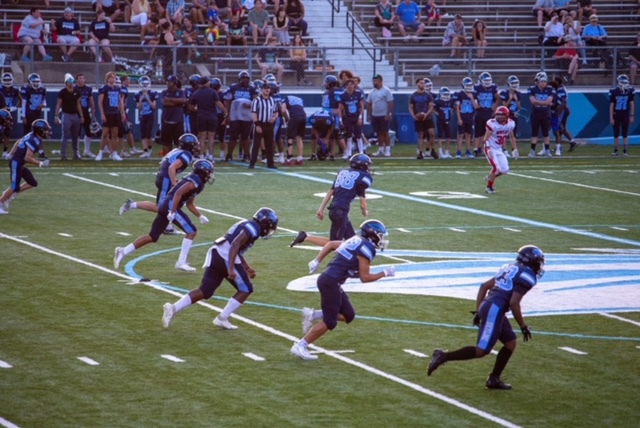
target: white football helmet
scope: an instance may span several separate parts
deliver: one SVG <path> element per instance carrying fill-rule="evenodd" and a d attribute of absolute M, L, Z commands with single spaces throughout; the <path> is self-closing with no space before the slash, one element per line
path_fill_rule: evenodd
<path fill-rule="evenodd" d="M 462 85 L 463 89 L 467 92 L 473 91 L 474 87 L 473 81 L 470 77 L 466 77 L 462 79 Z"/>
<path fill-rule="evenodd" d="M 139 79 L 139 83 L 143 91 L 144 90 L 148 90 L 151 86 L 151 79 L 147 76 L 143 76 Z"/>
<path fill-rule="evenodd" d="M 619 87 L 624 90 L 628 89 L 630 83 L 629 79 L 627 75 L 622 74 L 617 77 L 617 82 Z"/>
<path fill-rule="evenodd" d="M 538 72 L 535 77 L 535 82 L 536 84 L 542 81 L 547 82 L 548 80 L 548 78 L 546 72 Z"/>
<path fill-rule="evenodd" d="M 27 79 L 32 88 L 37 89 L 41 87 L 41 79 L 38 73 L 30 73 Z"/>
<path fill-rule="evenodd" d="M 12 86 L 14 82 L 14 78 L 11 72 L 6 72 L 2 74 L 2 85 L 5 87 L 10 87 Z"/>
<path fill-rule="evenodd" d="M 510 88 L 515 90 L 519 89 L 519 85 L 520 83 L 518 77 L 514 75 L 512 75 L 508 77 L 508 84 Z"/>
<path fill-rule="evenodd" d="M 488 72 L 484 72 L 480 74 L 479 78 L 479 82 L 482 86 L 486 87 L 490 87 L 493 83 L 491 74 Z"/>
<path fill-rule="evenodd" d="M 449 101 L 451 97 L 451 91 L 446 87 L 441 87 L 439 91 L 439 97 L 444 101 Z"/>

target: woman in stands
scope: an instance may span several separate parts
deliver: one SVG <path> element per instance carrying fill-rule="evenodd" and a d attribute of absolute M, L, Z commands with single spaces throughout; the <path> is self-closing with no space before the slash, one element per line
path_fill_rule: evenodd
<path fill-rule="evenodd" d="M 292 27 L 294 26 L 299 28 L 303 36 L 307 36 L 307 29 L 308 25 L 306 21 L 304 20 L 305 12 L 304 6 L 301 0 L 289 0 L 287 3 L 285 8 L 286 14 L 289 19 L 289 26 Z"/>
<path fill-rule="evenodd" d="M 150 10 L 150 5 L 148 0 L 133 0 L 131 3 L 131 9 L 132 13 L 131 15 L 130 22 L 135 25 L 139 25 L 143 27 L 147 24 L 149 18 Z"/>
<path fill-rule="evenodd" d="M 296 71 L 297 85 L 300 86 L 307 86 L 311 83 L 307 81 L 305 77 L 305 72 L 307 56 L 306 53 L 306 47 L 304 43 L 300 34 L 296 34 L 293 39 L 292 45 L 292 49 L 290 50 L 291 68 Z M 283 10 L 282 7 L 279 12 Z"/>
<path fill-rule="evenodd" d="M 629 74 L 630 80 L 631 85 L 635 85 L 637 73 L 638 69 L 640 65 L 640 33 L 638 33 L 635 40 L 629 50 L 628 59 L 630 63 L 630 70 Z"/>
<path fill-rule="evenodd" d="M 481 20 L 478 20 L 474 22 L 472 30 L 472 35 L 474 42 L 476 48 L 477 58 L 484 58 L 485 54 L 485 49 L 488 45 L 487 38 L 487 28 L 485 22 Z"/>
<path fill-rule="evenodd" d="M 560 68 L 567 68 L 567 75 L 563 80 L 568 81 L 568 85 L 573 85 L 575 80 L 578 68 L 578 54 L 575 43 L 572 37 L 567 34 L 564 38 L 565 44 L 556 51 L 554 58 L 558 60 Z"/>
<path fill-rule="evenodd" d="M 285 46 L 290 46 L 291 40 L 289 33 L 289 20 L 287 16 L 284 8 L 279 8 L 273 18 L 273 36 L 277 38 L 279 43 Z"/>
<path fill-rule="evenodd" d="M 198 43 L 198 28 L 194 24 L 190 17 L 186 16 L 183 19 L 183 23 L 181 28 L 182 34 L 182 44 L 189 47 L 187 50 L 187 64 L 192 64 L 192 56 L 198 57 L 201 55 L 198 51 L 196 47 Z"/>
<path fill-rule="evenodd" d="M 395 17 L 389 0 L 381 0 L 381 2 L 377 4 L 375 10 L 375 14 L 374 25 L 379 28 L 381 28 L 382 33 L 382 37 L 387 38 L 392 37 L 391 29 L 394 23 Z"/>

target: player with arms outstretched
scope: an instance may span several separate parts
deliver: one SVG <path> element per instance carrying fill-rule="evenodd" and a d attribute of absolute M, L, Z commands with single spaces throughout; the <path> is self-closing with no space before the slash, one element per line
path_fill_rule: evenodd
<path fill-rule="evenodd" d="M 496 109 L 495 117 L 486 122 L 486 131 L 484 137 L 484 152 L 488 162 L 491 166 L 491 172 L 486 178 L 487 183 L 486 192 L 490 194 L 496 193 L 493 187 L 495 179 L 500 176 L 508 173 L 509 169 L 508 159 L 504 153 L 504 149 L 508 137 L 512 147 L 512 158 L 517 159 L 519 155 L 514 134 L 515 122 L 509 118 L 509 109 L 505 106 L 501 106 Z"/>

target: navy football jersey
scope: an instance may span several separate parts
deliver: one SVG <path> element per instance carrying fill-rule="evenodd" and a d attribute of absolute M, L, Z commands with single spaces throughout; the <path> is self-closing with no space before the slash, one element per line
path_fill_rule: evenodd
<path fill-rule="evenodd" d="M 19 98 L 20 92 L 18 88 L 13 86 L 0 86 L 0 92 L 5 98 L 7 107 L 9 108 L 14 107 L 18 107 Z"/>
<path fill-rule="evenodd" d="M 321 118 L 325 120 L 327 126 L 331 126 L 334 125 L 334 115 L 329 111 L 324 110 L 320 110 L 315 112 L 310 116 L 309 120 L 312 125 L 313 125 Z"/>
<path fill-rule="evenodd" d="M 453 108 L 454 102 L 452 98 L 446 101 L 438 97 L 434 100 L 434 110 L 437 115 L 438 121 L 445 123 L 450 121 L 452 117 L 453 113 Z"/>
<path fill-rule="evenodd" d="M 284 96 L 283 102 L 288 112 L 290 117 L 307 117 L 304 109 L 304 103 L 301 97 L 290 95 Z"/>
<path fill-rule="evenodd" d="M 362 256 L 371 262 L 374 258 L 376 254 L 376 249 L 374 244 L 370 241 L 362 239 L 362 237 L 356 235 L 343 242 L 336 250 L 336 254 L 324 271 L 325 274 L 335 279 L 341 284 L 349 278 L 359 277 L 359 263 L 358 256 Z"/>
<path fill-rule="evenodd" d="M 351 95 L 346 91 L 343 92 L 340 97 L 340 102 L 344 107 L 344 112 L 345 116 L 352 117 L 358 117 L 360 113 L 360 106 L 363 99 L 363 95 L 362 91 L 355 90 Z"/>
<path fill-rule="evenodd" d="M 548 86 L 542 89 L 537 85 L 533 85 L 528 90 L 528 95 L 534 97 L 534 99 L 543 101 L 555 96 L 555 91 L 552 87 Z M 537 106 L 533 106 L 533 112 L 549 112 L 550 108 L 549 106 L 541 106 L 535 105 Z"/>
<path fill-rule="evenodd" d="M 472 99 L 477 100 L 477 95 L 475 91 L 468 92 L 464 90 L 461 90 L 453 95 L 454 102 L 458 107 L 463 121 L 466 119 L 472 119 L 475 114 L 475 108 Z M 471 99 L 466 95 L 470 93 L 472 98 Z"/>
<path fill-rule="evenodd" d="M 93 95 L 93 90 L 91 86 L 87 85 L 82 86 L 75 85 L 74 87 L 80 94 L 80 101 L 81 107 L 85 112 L 90 108 L 90 100 Z"/>
<path fill-rule="evenodd" d="M 512 98 L 506 106 L 512 114 L 518 112 L 518 102 L 520 102 L 522 98 L 522 94 L 519 90 L 514 90 Z M 506 89 L 499 93 L 500 98 L 505 104 L 509 99 L 509 95 L 510 90 Z"/>
<path fill-rule="evenodd" d="M 120 96 L 121 92 L 119 88 L 115 86 L 111 86 L 104 84 L 99 90 L 99 96 L 101 93 L 104 97 L 103 99 L 102 112 L 106 115 L 113 115 L 119 113 L 119 106 Z"/>
<path fill-rule="evenodd" d="M 634 102 L 635 90 L 632 86 L 624 90 L 619 87 L 615 87 L 617 88 L 612 88 L 609 92 L 610 103 L 613 104 L 613 108 L 614 114 L 630 114 L 630 103 Z"/>
<path fill-rule="evenodd" d="M 345 168 L 339 172 L 332 186 L 334 191 L 330 208 L 342 208 L 348 211 L 352 201 L 358 196 L 365 196 L 365 190 L 372 185 L 373 179 L 371 175 L 367 172 L 350 168 L 348 169 Z"/>
<path fill-rule="evenodd" d="M 182 179 L 170 189 L 165 199 L 161 203 L 159 207 L 159 211 L 165 212 L 171 209 L 176 211 L 183 207 L 186 202 L 193 198 L 204 190 L 205 184 L 197 174 L 191 173 Z M 177 207 L 173 207 L 173 199 L 178 190 L 188 183 L 193 183 L 196 187 L 181 196 Z"/>
<path fill-rule="evenodd" d="M 139 116 L 146 116 L 153 115 L 155 110 L 151 107 L 151 102 L 155 101 L 158 97 L 157 91 L 153 90 L 146 91 L 147 98 L 142 98 L 145 92 L 141 91 L 137 92 L 134 97 L 136 104 L 142 100 L 141 104 L 141 108 L 139 111 Z"/>
<path fill-rule="evenodd" d="M 21 89 L 20 93 L 22 97 L 23 101 L 22 108 L 22 112 L 23 116 L 27 114 L 40 113 L 40 108 L 46 106 L 46 89 L 43 85 L 35 90 L 30 84 L 25 84 Z"/>
<path fill-rule="evenodd" d="M 433 102 L 433 97 L 431 93 L 426 91 L 422 92 L 417 91 L 410 95 L 409 104 L 413 105 L 413 110 L 414 114 L 421 113 L 427 113 L 429 109 L 429 104 Z"/>
<path fill-rule="evenodd" d="M 474 90 L 477 94 L 478 106 L 479 104 L 478 113 L 493 114 L 493 106 L 495 102 L 495 96 L 498 91 L 497 84 L 492 84 L 488 87 L 481 84 L 474 85 Z"/>
<path fill-rule="evenodd" d="M 240 256 L 244 255 L 246 251 L 254 245 L 255 241 L 260 238 L 260 227 L 257 221 L 252 219 L 248 220 L 241 220 L 232 225 L 229 230 L 225 233 L 224 238 L 230 245 L 237 238 L 243 230 L 250 239 L 240 247 L 238 255 Z M 241 261 L 236 259 L 235 263 L 239 263 Z"/>
<path fill-rule="evenodd" d="M 537 277 L 533 270 L 527 266 L 516 264 L 507 264 L 502 267 L 495 276 L 495 285 L 489 292 L 485 300 L 495 304 L 503 311 L 508 312 L 509 310 L 511 297 L 514 291 L 524 295 L 537 284 Z"/>
<path fill-rule="evenodd" d="M 24 162 L 25 160 L 28 149 L 32 151 L 32 153 L 36 154 L 41 146 L 42 142 L 33 132 L 30 132 L 21 139 L 15 143 L 16 148 L 11 157 L 11 161 Z"/>
<path fill-rule="evenodd" d="M 242 121 L 251 121 L 251 110 L 243 106 L 250 105 L 251 101 L 258 93 L 253 85 L 245 86 L 237 83 L 230 86 L 224 95 L 225 102 L 229 103 L 229 117 L 231 121 L 241 120 Z"/>
<path fill-rule="evenodd" d="M 177 148 L 172 150 L 164 156 L 160 163 L 160 166 L 157 174 L 164 178 L 169 178 L 168 172 L 171 165 L 179 160 L 183 161 L 183 166 L 177 169 L 177 173 L 183 172 L 191 163 L 193 159 L 193 155 L 189 152 L 182 149 Z"/>

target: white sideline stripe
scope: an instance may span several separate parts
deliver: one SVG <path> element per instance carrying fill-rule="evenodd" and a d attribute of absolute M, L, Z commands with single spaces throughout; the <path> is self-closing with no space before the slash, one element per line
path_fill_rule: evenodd
<path fill-rule="evenodd" d="M 521 230 L 513 228 L 507 227 L 505 227 L 504 230 L 515 232 L 521 232 Z"/>
<path fill-rule="evenodd" d="M 640 171 L 632 170 L 624 170 L 624 172 L 634 174 L 638 173 Z"/>
<path fill-rule="evenodd" d="M 580 351 L 576 349 L 569 347 L 559 347 L 559 349 L 564 351 L 578 355 L 588 355 L 588 353 L 586 352 Z"/>
<path fill-rule="evenodd" d="M 107 187 L 126 192 L 143 196 L 150 198 L 155 198 L 155 195 L 150 194 L 133 190 L 118 186 L 94 180 L 89 179 L 72 174 L 64 173 L 61 175 L 87 182 Z M 220 212 L 197 206 L 198 210 L 201 211 L 221 216 L 231 218 L 238 220 L 244 219 L 245 218 L 225 213 Z M 277 229 L 290 233 L 296 233 L 298 232 L 293 230 L 280 227 Z"/>
<path fill-rule="evenodd" d="M 456 174 L 463 175 L 468 175 L 471 173 L 464 171 L 455 171 Z"/>
<path fill-rule="evenodd" d="M 521 428 L 520 426 L 462 402 L 385 372 L 360 362 L 343 356 L 338 353 L 313 345 L 309 345 L 312 349 L 323 352 L 328 356 L 364 370 L 370 373 L 403 385 L 415 391 L 429 396 L 458 408 L 507 428 Z M 92 267 L 103 272 L 112 274 L 119 277 L 131 280 L 131 278 L 119 272 L 49 249 L 33 243 L 12 237 L 0 232 L 0 238 L 4 238 L 38 249 L 42 251 L 86 266 Z M 234 319 L 252 326 L 292 342 L 297 342 L 298 338 L 269 326 L 254 321 L 239 315 L 231 314 Z M 175 296 L 182 297 L 181 293 L 166 289 L 151 282 L 141 282 L 140 284 Z M 222 309 L 200 300 L 197 304 L 217 312 L 222 312 Z M 163 354 L 163 358 L 168 357 Z"/>
<path fill-rule="evenodd" d="M 126 232 L 116 232 L 116 234 L 124 236 L 131 236 L 131 234 Z"/>
<path fill-rule="evenodd" d="M 640 326 L 640 322 L 629 319 L 616 315 L 602 312 L 598 314 L 609 318 L 610 318 L 629 323 L 638 326 Z"/>
<path fill-rule="evenodd" d="M 513 174 L 510 170 L 509 175 L 536 180 L 544 181 L 549 182 L 560 184 L 585 188 L 593 190 L 600 190 L 615 193 L 628 195 L 635 196 L 640 196 L 640 193 L 629 192 L 613 189 L 587 185 L 579 183 L 575 183 L 559 180 L 537 177 L 514 173 Z"/>
<path fill-rule="evenodd" d="M 84 357 L 84 356 L 82 357 L 78 357 L 79 360 L 84 362 L 87 364 L 94 366 L 101 364 L 96 361 L 88 357 Z"/>
<path fill-rule="evenodd" d="M 120 174 L 112 172 L 108 174 L 108 175 L 116 177 L 120 176 L 118 175 Z"/>
<path fill-rule="evenodd" d="M 587 174 L 594 175 L 598 173 L 596 171 L 586 170 L 581 170 L 580 172 Z"/>
<path fill-rule="evenodd" d="M 58 235 L 65 237 L 72 237 L 72 235 L 67 233 L 58 233 Z"/>
<path fill-rule="evenodd" d="M 258 362 L 263 361 L 266 359 L 253 353 L 248 352 L 248 353 L 241 354 L 248 358 Z"/>
<path fill-rule="evenodd" d="M 186 361 L 179 358 L 172 355 L 166 354 L 162 354 L 161 357 L 170 361 L 181 363 Z"/>
<path fill-rule="evenodd" d="M 452 231 L 465 233 L 466 231 L 462 229 L 456 228 L 455 228 L 449 227 L 451 228 L 447 228 Z"/>
<path fill-rule="evenodd" d="M 404 352 L 408 353 L 408 354 L 416 356 L 421 358 L 425 358 L 429 357 L 429 355 L 410 349 L 404 349 Z"/>
<path fill-rule="evenodd" d="M 0 368 L 6 368 L 4 369 L 12 368 L 12 365 L 2 360 L 0 360 Z"/>
<path fill-rule="evenodd" d="M 20 428 L 19 426 L 1 417 L 0 418 L 0 425 L 7 428 Z"/>
<path fill-rule="evenodd" d="M 401 232 L 407 233 L 411 233 L 411 231 L 407 229 L 403 228 L 399 228 L 395 229 Z"/>
<path fill-rule="evenodd" d="M 412 173 L 418 175 L 422 175 L 422 176 L 426 175 L 426 173 L 418 171 L 412 171 Z"/>
<path fill-rule="evenodd" d="M 553 175 L 554 173 L 553 171 L 541 170 L 540 172 L 544 174 Z"/>
<path fill-rule="evenodd" d="M 355 353 L 355 350 L 331 350 L 331 352 L 342 354 L 349 353 Z M 314 354 L 321 354 L 326 352 L 324 351 L 309 351 L 309 353 Z"/>
<path fill-rule="evenodd" d="M 630 229 L 625 228 L 612 226 L 611 229 L 623 231 L 627 231 Z"/>

